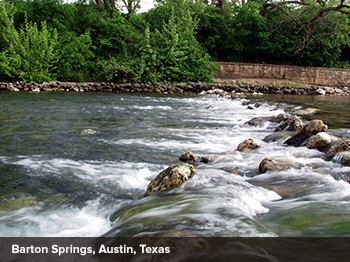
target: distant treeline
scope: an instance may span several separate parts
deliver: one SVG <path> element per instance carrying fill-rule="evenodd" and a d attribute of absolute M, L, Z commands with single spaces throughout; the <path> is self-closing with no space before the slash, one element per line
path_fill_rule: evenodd
<path fill-rule="evenodd" d="M 118 9 L 117 0 L 78 1 L 73 3 L 63 3 L 58 0 L 13 0 L 7 1 L 1 0 L 0 5 L 0 81 L 15 81 L 19 80 L 39 82 L 53 80 L 82 82 L 88 81 L 139 82 L 167 82 L 210 81 L 216 68 L 211 61 L 221 61 L 290 64 L 308 66 L 316 66 L 349 68 L 350 44 L 349 32 L 350 28 L 349 15 L 350 7 L 345 0 L 324 0 L 318 1 L 306 0 L 292 1 L 254 0 L 229 2 L 224 0 L 207 1 L 171 0 L 159 0 L 155 8 L 140 14 L 136 12 L 140 0 L 121 0 L 129 8 L 123 13 Z"/>

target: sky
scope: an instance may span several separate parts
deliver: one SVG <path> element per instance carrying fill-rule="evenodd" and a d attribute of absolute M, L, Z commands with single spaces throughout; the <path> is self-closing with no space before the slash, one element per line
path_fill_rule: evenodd
<path fill-rule="evenodd" d="M 154 7 L 154 3 L 153 0 L 141 0 L 140 4 L 141 6 L 141 10 L 140 8 L 139 13 L 144 12 Z"/>

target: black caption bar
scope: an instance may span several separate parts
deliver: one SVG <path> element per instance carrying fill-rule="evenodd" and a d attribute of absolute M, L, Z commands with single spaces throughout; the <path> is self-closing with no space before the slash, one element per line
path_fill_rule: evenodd
<path fill-rule="evenodd" d="M 198 261 L 202 262 L 211 261 L 217 262 L 224 261 L 244 262 L 249 261 L 301 261 L 305 262 L 312 261 L 349 261 L 350 255 L 350 238 L 213 238 L 209 237 L 169 238 L 157 237 L 151 238 L 145 237 L 123 238 L 27 238 L 0 238 L 0 262 L 17 261 L 130 261 L 138 262 L 145 261 L 159 262 L 163 261 L 180 262 Z"/>

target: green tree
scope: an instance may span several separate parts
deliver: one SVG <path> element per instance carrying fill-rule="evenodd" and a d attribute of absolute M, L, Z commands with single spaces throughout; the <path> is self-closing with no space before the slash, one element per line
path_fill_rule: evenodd
<path fill-rule="evenodd" d="M 19 39 L 18 34 L 14 27 L 13 16 L 15 11 L 14 4 L 2 1 L 0 3 L 0 80 L 4 81 L 5 80 L 9 80 L 16 77 L 17 69 L 19 66 L 19 59 L 16 55 L 12 55 L 9 51 L 11 47 L 12 43 L 18 43 Z"/>
<path fill-rule="evenodd" d="M 24 28 L 19 30 L 19 42 L 14 43 L 10 50 L 11 54 L 18 55 L 21 59 L 21 69 L 24 71 L 20 73 L 19 77 L 26 81 L 37 81 L 35 82 L 49 81 L 56 78 L 52 73 L 54 69 L 56 60 L 56 46 L 58 37 L 56 30 L 51 31 L 47 29 L 46 22 L 42 22 L 40 31 L 36 23 L 26 22 Z"/>
<path fill-rule="evenodd" d="M 280 13 L 278 20 L 273 21 L 274 23 L 273 28 L 279 28 L 284 23 L 291 25 L 296 29 L 293 33 L 286 36 L 291 40 L 292 44 L 289 50 L 294 63 L 321 66 L 329 66 L 336 63 L 343 49 L 349 46 L 349 23 L 350 5 L 348 0 L 327 0 L 313 1 L 309 0 L 289 1 L 281 1 L 269 0 L 264 2 L 260 13 L 264 16 L 272 11 Z M 280 33 L 285 35 L 285 32 L 280 31 Z"/>
<path fill-rule="evenodd" d="M 179 1 L 173 1 L 169 3 L 171 7 L 171 14 L 168 22 L 163 25 L 161 30 L 156 29 L 153 33 L 147 28 L 145 32 L 145 39 L 141 49 L 142 67 L 140 71 L 141 77 L 145 82 L 149 81 L 153 82 L 162 81 L 172 82 L 201 81 L 211 81 L 213 68 L 209 62 L 210 57 L 199 44 L 196 38 L 196 31 L 198 21 L 192 18 L 193 14 L 184 1 Z"/>
<path fill-rule="evenodd" d="M 79 36 L 75 36 L 73 32 L 68 32 L 64 34 L 61 34 L 59 42 L 57 46 L 57 54 L 58 58 L 57 65 L 57 78 L 63 81 L 69 81 L 82 82 L 87 80 L 91 80 L 89 73 L 93 69 L 93 64 L 92 60 L 95 56 L 91 49 L 92 49 L 92 41 L 89 32 L 86 33 Z"/>

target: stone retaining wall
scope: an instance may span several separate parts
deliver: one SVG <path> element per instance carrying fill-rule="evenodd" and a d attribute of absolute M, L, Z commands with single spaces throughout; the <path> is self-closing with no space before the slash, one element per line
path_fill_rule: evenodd
<path fill-rule="evenodd" d="M 261 78 L 280 79 L 284 79 L 287 81 L 291 81 L 304 84 L 309 84 L 327 86 L 350 86 L 350 69 L 323 68 L 319 67 L 307 67 L 284 65 L 262 64 L 238 63 L 219 62 L 220 70 L 216 75 L 217 78 L 225 79 L 246 78 Z"/>
<path fill-rule="evenodd" d="M 197 83 L 193 82 L 173 84 L 165 83 L 147 83 L 143 84 L 133 83 L 129 83 L 121 84 L 105 82 L 99 83 L 94 82 L 90 83 L 84 83 L 62 82 L 55 81 L 55 82 L 34 83 L 18 82 L 14 83 L 0 82 L 0 91 L 19 91 L 38 92 L 43 91 L 66 92 L 111 92 L 142 93 L 176 94 L 192 93 L 197 94 L 203 92 L 214 93 L 218 94 L 220 90 L 231 93 L 247 93 L 284 94 L 307 95 L 333 95 L 350 96 L 350 87 L 339 87 L 335 88 L 306 85 L 298 86 L 285 84 L 281 85 L 270 84 L 266 85 L 260 84 L 230 83 L 226 84 L 222 83 L 213 83 L 209 84 L 205 83 Z"/>

